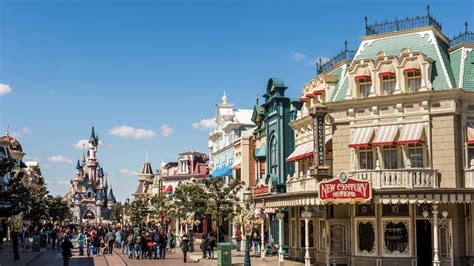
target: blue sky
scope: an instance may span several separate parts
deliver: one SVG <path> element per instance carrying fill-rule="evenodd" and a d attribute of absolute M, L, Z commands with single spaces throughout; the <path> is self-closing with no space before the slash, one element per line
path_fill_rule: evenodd
<path fill-rule="evenodd" d="M 472 1 L 256 1 L 71 1 L 0 1 L 0 95 L 0 130 L 5 131 L 9 122 L 11 132 L 18 135 L 28 159 L 39 160 L 51 194 L 65 194 L 68 188 L 67 182 L 74 174 L 75 161 L 82 153 L 75 145 L 80 139 L 88 139 L 93 122 L 103 143 L 97 153 L 108 175 L 118 199 L 122 201 L 136 189 L 137 179 L 133 174 L 139 170 L 145 158 L 146 150 L 154 168 L 158 168 L 161 161 L 175 160 L 178 152 L 189 150 L 207 151 L 207 128 L 192 124 L 214 116 L 224 90 L 236 108 L 252 108 L 256 96 L 264 93 L 268 77 L 282 77 L 289 88 L 286 93 L 291 96 L 298 96 L 302 85 L 315 75 L 314 59 L 329 57 L 342 49 L 345 39 L 354 50 L 365 33 L 364 16 L 368 16 L 370 23 L 398 17 L 424 15 L 428 3 L 432 12 L 442 23 L 444 32 L 449 38 L 463 29 L 465 20 L 473 25 L 474 5 Z"/>

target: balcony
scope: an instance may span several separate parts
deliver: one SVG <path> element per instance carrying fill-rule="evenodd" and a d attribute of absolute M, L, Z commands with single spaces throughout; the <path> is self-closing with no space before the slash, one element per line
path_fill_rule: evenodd
<path fill-rule="evenodd" d="M 413 168 L 411 169 L 376 170 L 361 170 L 350 172 L 349 175 L 360 180 L 372 182 L 373 189 L 386 189 L 407 188 L 405 189 L 414 188 L 438 188 L 439 186 L 438 170 Z"/>
<path fill-rule="evenodd" d="M 303 172 L 297 173 L 296 173 L 292 176 L 288 176 L 287 183 L 286 188 L 287 186 L 287 192 L 289 193 L 293 192 L 312 191 L 317 191 L 318 189 L 318 184 L 317 179 L 313 177 L 310 175 L 310 171 L 308 170 L 305 175 Z"/>

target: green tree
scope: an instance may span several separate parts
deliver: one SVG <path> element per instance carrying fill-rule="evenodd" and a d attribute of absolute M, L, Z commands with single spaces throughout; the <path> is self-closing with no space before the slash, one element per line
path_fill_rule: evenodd
<path fill-rule="evenodd" d="M 146 201 L 142 200 L 135 200 L 132 202 L 127 207 L 127 213 L 132 223 L 137 225 L 142 223 L 146 214 L 148 210 Z"/>
<path fill-rule="evenodd" d="M 123 215 L 125 210 L 125 206 L 120 202 L 118 203 L 117 203 L 113 211 L 112 218 L 113 221 L 117 223 L 119 223 L 123 222 Z"/>
<path fill-rule="evenodd" d="M 67 202 L 63 197 L 59 196 L 54 196 L 48 195 L 45 201 L 47 209 L 47 214 L 49 218 L 53 220 L 53 222 L 66 220 L 67 219 L 71 219 L 73 215 L 70 208 L 69 207 Z"/>
<path fill-rule="evenodd" d="M 206 179 L 205 184 L 207 197 L 207 212 L 212 218 L 216 222 L 217 230 L 217 238 L 219 242 L 220 238 L 220 234 L 219 230 L 222 222 L 232 220 L 240 211 L 240 205 L 238 204 L 239 200 L 237 194 L 243 187 L 244 183 L 238 179 L 233 180 L 226 185 L 222 178 L 215 178 L 211 179 Z"/>
<path fill-rule="evenodd" d="M 36 224 L 41 219 L 47 219 L 49 215 L 48 214 L 47 196 L 49 192 L 47 191 L 46 186 L 42 183 L 38 183 L 32 182 L 34 183 L 29 184 L 27 188 L 29 190 L 31 197 L 29 198 L 30 202 L 30 206 L 33 208 L 28 208 L 24 214 L 23 218 L 31 221 Z"/>
<path fill-rule="evenodd" d="M 0 161 L 0 178 L 2 178 L 6 175 L 10 176 L 6 189 L 3 186 L 0 191 L 0 212 L 2 215 L 7 217 L 28 211 L 32 207 L 30 203 L 30 193 L 23 181 L 25 174 L 18 168 L 14 167 L 15 163 L 14 160 L 10 160 L 6 158 L 2 158 Z"/>
<path fill-rule="evenodd" d="M 180 184 L 175 190 L 173 197 L 173 202 L 174 208 L 176 212 L 176 218 L 181 219 L 186 219 L 188 214 L 194 214 L 194 220 L 200 220 L 207 217 L 207 207 L 208 203 L 207 198 L 207 194 L 205 191 L 205 187 L 203 183 L 198 181 L 189 182 Z"/>

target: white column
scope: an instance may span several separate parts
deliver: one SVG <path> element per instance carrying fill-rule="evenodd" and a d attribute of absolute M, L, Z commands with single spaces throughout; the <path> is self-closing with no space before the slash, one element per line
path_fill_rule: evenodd
<path fill-rule="evenodd" d="M 283 219 L 285 215 L 283 212 L 279 212 L 277 215 L 277 217 L 279 221 L 279 241 L 278 260 L 278 264 L 279 266 L 283 266 L 284 265 L 283 250 L 283 245 L 282 240 L 283 242 L 283 235 L 282 237 L 283 231 Z"/>
<path fill-rule="evenodd" d="M 307 217 L 305 217 L 305 266 L 310 266 L 310 262 L 309 245 L 309 218 Z"/>
<path fill-rule="evenodd" d="M 438 207 L 437 205 L 433 205 L 432 216 L 433 214 L 433 231 L 434 229 L 433 236 L 433 247 L 434 251 L 433 266 L 438 266 L 440 265 L 439 254 L 439 250 L 438 225 Z"/>
<path fill-rule="evenodd" d="M 264 215 L 263 210 L 262 208 L 262 213 L 260 214 L 261 230 L 261 261 L 265 261 L 266 252 L 265 243 L 264 231 L 265 217 L 265 213 Z"/>

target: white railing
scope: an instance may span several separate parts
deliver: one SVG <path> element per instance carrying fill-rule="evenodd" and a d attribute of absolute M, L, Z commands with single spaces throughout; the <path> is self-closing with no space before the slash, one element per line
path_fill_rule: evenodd
<path fill-rule="evenodd" d="M 464 174 L 465 180 L 465 187 L 468 188 L 474 188 L 474 169 L 472 166 L 471 169 L 469 169 L 465 170 Z"/>
<path fill-rule="evenodd" d="M 288 176 L 287 181 L 287 193 L 292 192 L 313 191 L 317 191 L 318 187 L 318 183 L 316 179 L 316 178 L 310 176 L 310 172 L 309 170 L 305 173 L 302 172 L 296 173 L 292 176 Z"/>
<path fill-rule="evenodd" d="M 409 168 L 411 169 L 366 170 L 359 170 L 348 173 L 349 175 L 357 179 L 367 181 L 371 181 L 374 189 L 395 188 L 439 188 L 439 182 L 437 170 L 427 169 Z"/>

